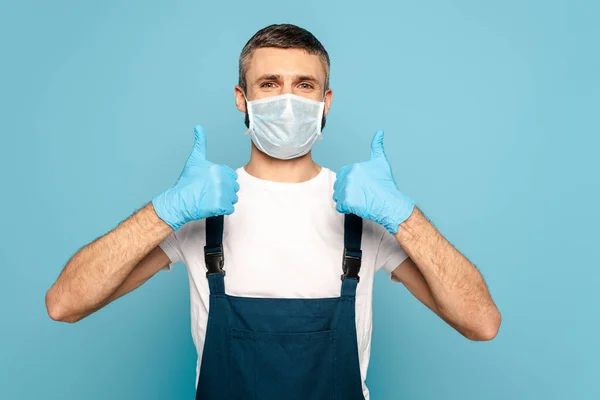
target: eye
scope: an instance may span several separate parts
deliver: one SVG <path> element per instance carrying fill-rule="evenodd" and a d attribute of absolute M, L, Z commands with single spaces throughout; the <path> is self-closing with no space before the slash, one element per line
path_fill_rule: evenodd
<path fill-rule="evenodd" d="M 303 83 L 301 83 L 300 86 L 302 89 L 312 89 L 315 87 L 311 84 L 306 82 Z"/>
<path fill-rule="evenodd" d="M 274 88 L 274 82 L 266 82 L 262 84 L 261 83 L 261 87 L 272 88 Z"/>

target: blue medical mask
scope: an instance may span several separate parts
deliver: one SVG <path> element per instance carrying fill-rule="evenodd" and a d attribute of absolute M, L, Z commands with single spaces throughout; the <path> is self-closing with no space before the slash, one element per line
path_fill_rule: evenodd
<path fill-rule="evenodd" d="M 322 139 L 321 126 L 324 109 L 324 101 L 319 102 L 292 94 L 284 94 L 251 101 L 246 100 L 249 123 L 249 128 L 246 133 L 250 137 L 257 148 L 269 156 L 280 159 L 290 159 L 299 157 L 309 152 L 315 143 Z"/>

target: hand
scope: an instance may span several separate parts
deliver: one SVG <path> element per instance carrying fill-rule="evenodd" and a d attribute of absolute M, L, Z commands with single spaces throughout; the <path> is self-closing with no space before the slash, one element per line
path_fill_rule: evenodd
<path fill-rule="evenodd" d="M 397 234 L 398 226 L 410 216 L 414 208 L 414 202 L 398 190 L 383 148 L 384 131 L 378 130 L 373 137 L 371 144 L 371 153 L 369 161 L 351 164 L 342 168 L 338 174 L 334 187 L 334 193 L 333 198 L 336 203 L 336 209 L 341 213 L 352 213 L 362 218 L 371 220 L 382 225 L 392 234 Z"/>
<path fill-rule="evenodd" d="M 203 128 L 197 124 L 194 128 L 195 142 L 194 147 L 175 185 L 153 198 L 152 203 L 158 216 L 175 230 L 190 221 L 203 219 L 209 217 L 232 214 L 234 210 L 234 205 L 238 200 L 237 192 L 239 188 L 237 181 L 237 173 L 232 169 L 224 165 L 219 165 L 206 160 L 206 139 Z"/>

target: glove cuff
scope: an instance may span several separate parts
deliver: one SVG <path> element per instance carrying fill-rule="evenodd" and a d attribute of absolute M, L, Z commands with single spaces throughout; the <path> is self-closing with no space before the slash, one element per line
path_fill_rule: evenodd
<path fill-rule="evenodd" d="M 167 198 L 168 190 L 155 196 L 151 201 L 155 211 L 159 218 L 169 225 L 175 232 L 182 226 L 181 219 L 172 213 L 172 208 L 168 205 L 172 203 L 170 203 Z"/>
<path fill-rule="evenodd" d="M 390 233 L 390 234 L 395 235 L 398 231 L 399 225 L 405 221 L 409 218 L 413 211 L 415 206 L 415 202 L 404 194 L 399 193 L 397 200 L 397 207 L 395 207 L 395 211 L 391 217 L 386 218 L 382 224 Z"/>

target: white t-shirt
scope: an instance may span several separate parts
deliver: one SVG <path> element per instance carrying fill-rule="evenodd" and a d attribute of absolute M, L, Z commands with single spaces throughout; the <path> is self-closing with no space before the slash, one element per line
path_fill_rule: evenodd
<path fill-rule="evenodd" d="M 344 215 L 337 212 L 332 196 L 336 174 L 325 167 L 311 180 L 299 183 L 285 183 L 262 180 L 248 174 L 242 167 L 237 170 L 240 189 L 238 193 L 239 200 L 232 215 L 225 216 L 223 243 L 224 248 L 225 290 L 227 294 L 248 297 L 289 298 L 308 298 L 339 297 L 341 288 Z M 369 400 L 369 393 L 365 383 L 371 347 L 372 319 L 372 297 L 374 273 L 382 268 L 389 274 L 408 257 L 394 237 L 378 224 L 364 219 L 363 225 L 362 244 L 363 254 L 356 300 L 356 328 L 364 397 Z M 174 263 L 182 261 L 187 265 L 190 286 L 192 337 L 198 353 L 196 380 L 197 387 L 209 308 L 209 293 L 203 249 L 205 242 L 205 220 L 189 222 L 167 237 L 160 245 L 172 262 L 163 269 L 169 271 Z"/>

